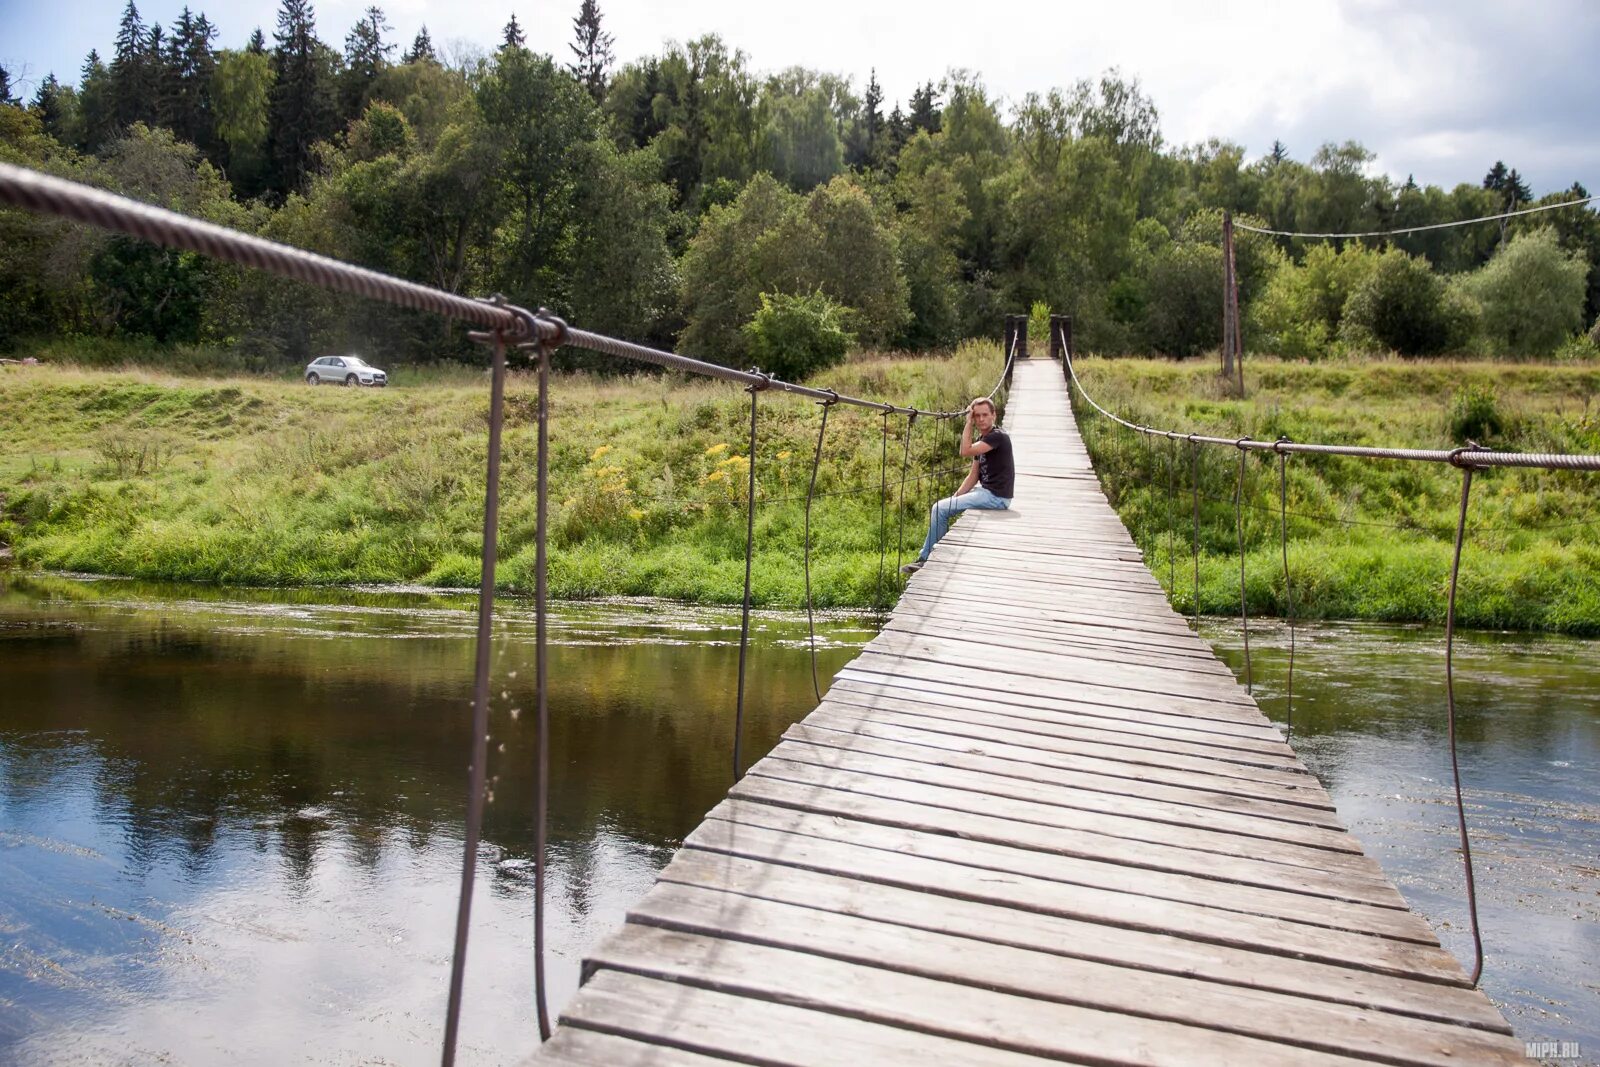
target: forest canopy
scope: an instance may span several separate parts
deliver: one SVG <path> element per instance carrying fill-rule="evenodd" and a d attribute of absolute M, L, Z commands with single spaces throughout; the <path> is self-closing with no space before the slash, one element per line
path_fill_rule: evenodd
<path fill-rule="evenodd" d="M 549 308 L 587 327 L 747 366 L 763 333 L 750 327 L 762 309 L 799 309 L 860 345 L 921 350 L 998 332 L 1001 315 L 1040 303 L 1075 317 L 1077 344 L 1089 350 L 1193 356 L 1221 344 L 1221 214 L 1267 229 L 1327 232 L 1377 231 L 1450 222 L 1588 197 L 1581 184 L 1538 198 L 1504 162 L 1449 189 L 1372 173 L 1372 154 L 1355 141 L 1316 146 L 1302 162 L 1280 142 L 1258 160 L 1228 141 L 1167 145 L 1156 106 L 1135 76 L 1113 69 L 1008 104 L 968 71 L 928 79 L 904 103 L 887 101 L 878 81 L 801 68 L 759 73 L 741 51 L 712 34 L 617 67 L 597 3 L 582 0 L 564 55 L 532 50 L 513 16 L 493 52 L 440 54 L 425 28 L 402 47 L 379 8 L 369 7 L 338 45 L 322 38 L 309 0 L 283 0 L 273 30 L 221 48 L 214 25 L 186 8 L 169 27 L 146 23 L 129 0 L 106 58 L 92 50 L 72 85 L 47 74 L 24 101 L 0 70 L 0 157 L 445 289 Z M 1600 214 L 1588 205 L 1492 223 L 1358 241 L 1318 242 L 1238 232 L 1237 259 L 1246 348 L 1309 359 L 1352 348 L 1533 357 L 1574 350 L 1600 311 Z M 358 350 L 394 364 L 471 356 L 461 328 L 48 219 L 0 211 L 0 349 L 20 349 L 43 338 L 222 348 L 257 370 L 291 366 L 323 351 Z"/>

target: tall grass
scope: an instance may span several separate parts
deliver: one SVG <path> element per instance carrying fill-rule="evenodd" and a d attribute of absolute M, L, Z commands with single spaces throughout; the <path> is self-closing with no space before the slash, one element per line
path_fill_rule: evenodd
<path fill-rule="evenodd" d="M 1250 394 L 1243 401 L 1229 395 L 1212 368 L 1161 361 L 1083 359 L 1078 370 L 1099 403 L 1136 423 L 1218 436 L 1446 448 L 1469 436 L 1487 445 L 1525 451 L 1600 453 L 1600 369 L 1565 366 L 1459 362 L 1255 363 L 1249 370 Z M 1246 601 L 1252 613 L 1284 615 L 1292 604 L 1298 617 L 1441 622 L 1462 476 L 1446 465 L 1296 455 L 1286 461 L 1290 586 L 1284 582 L 1280 549 L 1279 475 L 1276 456 L 1247 454 L 1243 517 Z M 1600 483 L 1592 473 L 1499 469 L 1474 476 L 1457 620 L 1467 626 L 1600 634 Z M 1084 436 L 1108 495 L 1141 546 L 1177 610 L 1194 610 L 1193 486 L 1191 446 L 1138 436 L 1095 414 L 1074 398 Z M 1237 484 L 1239 453 L 1210 447 L 1200 451 L 1200 611 L 1239 612 L 1239 537 L 1232 500 Z M 1178 492 L 1170 501 L 1167 486 L 1174 475 Z"/>
<path fill-rule="evenodd" d="M 141 371 L 38 368 L 9 368 L 0 382 L 0 540 L 22 566 L 144 577 L 265 585 L 410 582 L 471 588 L 478 580 L 488 390 L 482 371 L 397 380 L 387 391 L 316 388 L 266 380 L 177 378 Z M 556 375 L 551 392 L 551 589 L 558 597 L 657 596 L 716 603 L 736 602 L 742 594 L 749 397 L 733 386 L 669 377 L 600 378 Z M 955 486 L 960 474 L 917 478 L 954 465 L 957 425 L 920 420 L 912 432 L 904 506 L 897 488 L 905 451 L 906 422 L 869 411 L 842 406 L 831 412 L 812 516 L 812 588 L 819 606 L 887 604 L 897 592 L 897 528 L 911 553 L 920 542 L 927 504 Z M 755 597 L 763 605 L 803 603 L 803 509 L 820 410 L 800 398 L 763 394 L 759 399 Z M 952 408 L 992 386 L 1001 364 L 994 345 L 970 344 L 945 357 L 906 358 L 866 355 L 828 372 L 826 386 L 929 408 Z M 515 372 L 508 385 L 500 534 L 500 586 L 514 592 L 532 589 L 535 455 L 533 381 Z M 887 532 L 887 574 L 879 575 L 880 528 Z M 878 492 L 885 453 L 890 491 L 882 501 Z"/>

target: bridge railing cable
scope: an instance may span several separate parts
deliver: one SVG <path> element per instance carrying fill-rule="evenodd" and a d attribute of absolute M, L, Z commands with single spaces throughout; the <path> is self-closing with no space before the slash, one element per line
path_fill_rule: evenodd
<path fill-rule="evenodd" d="M 1453 228 L 1485 222 L 1496 221 L 1564 208 L 1586 205 L 1600 199 L 1600 194 L 1581 198 L 1510 211 L 1469 219 L 1373 231 L 1349 232 L 1311 232 L 1289 231 L 1253 226 L 1234 221 L 1232 225 L 1237 229 L 1270 236 L 1310 239 L 1349 239 L 1389 237 L 1421 232 Z"/>
<path fill-rule="evenodd" d="M 481 576 L 476 641 L 464 853 L 441 1064 L 452 1067 L 456 1052 L 477 857 L 488 793 L 489 687 L 498 522 L 500 453 L 507 347 L 534 350 L 538 367 L 536 558 L 536 630 L 537 752 L 535 768 L 534 953 L 536 1013 L 541 1040 L 550 1037 L 544 969 L 544 859 L 546 850 L 550 737 L 547 691 L 548 372 L 551 352 L 563 345 L 742 385 L 751 395 L 749 473 L 746 497 L 746 550 L 738 687 L 733 740 L 733 777 L 741 774 L 741 744 L 753 561 L 758 394 L 772 390 L 824 402 L 824 428 L 828 409 L 837 403 L 881 412 L 884 434 L 880 459 L 880 587 L 886 546 L 888 418 L 895 414 L 907 418 L 907 429 L 899 492 L 902 509 L 908 478 L 910 432 L 918 418 L 945 420 L 965 416 L 969 407 L 938 411 L 842 394 L 830 389 L 787 382 L 756 370 L 738 370 L 573 327 L 543 309 L 531 312 L 496 298 L 482 300 L 451 293 L 209 223 L 111 193 L 10 164 L 0 163 L 0 204 L 67 219 L 328 289 L 452 318 L 479 328 L 471 338 L 490 347 L 492 374 Z M 1017 350 L 1014 344 L 988 397 L 991 401 L 1009 384 Z M 809 520 L 816 470 L 807 493 L 807 596 L 809 613 Z"/>

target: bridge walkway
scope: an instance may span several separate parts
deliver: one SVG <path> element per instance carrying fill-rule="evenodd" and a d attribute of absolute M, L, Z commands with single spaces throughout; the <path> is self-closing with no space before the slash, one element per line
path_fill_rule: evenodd
<path fill-rule="evenodd" d="M 586 958 L 583 985 L 534 1061 L 568 1064 L 1020 1065 L 1056 1061 L 1108 1064 L 1505 1064 L 1526 1062 L 1505 1021 L 1341 823 L 1327 794 L 1208 646 L 1174 613 L 1100 489 L 1077 431 L 1057 363 L 1019 363 L 1005 416 L 1019 456 L 1016 509 L 963 516 L 907 588 L 886 628 L 836 678 L 825 699 L 708 814 L 622 926 Z"/>

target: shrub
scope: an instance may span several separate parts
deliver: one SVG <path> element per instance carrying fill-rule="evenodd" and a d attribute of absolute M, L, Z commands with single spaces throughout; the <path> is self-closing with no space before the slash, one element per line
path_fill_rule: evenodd
<path fill-rule="evenodd" d="M 1377 345 L 1405 356 L 1422 356 L 1461 350 L 1470 340 L 1474 329 L 1475 308 L 1434 273 L 1426 260 L 1393 248 L 1383 253 L 1369 275 L 1355 288 L 1346 304 L 1340 337 L 1355 345 Z"/>
<path fill-rule="evenodd" d="M 1466 288 L 1483 308 L 1483 332 L 1502 354 L 1523 356 L 1547 356 L 1581 329 L 1589 266 L 1578 253 L 1563 251 L 1554 230 L 1548 227 L 1518 235 L 1484 266 L 1464 280 Z"/>
<path fill-rule="evenodd" d="M 743 329 L 751 356 L 762 370 L 787 380 L 795 381 L 841 362 L 856 338 L 845 328 L 849 311 L 819 291 L 803 296 L 761 293 L 759 309 Z"/>
<path fill-rule="evenodd" d="M 1451 439 L 1462 445 L 1470 439 L 1481 443 L 1503 432 L 1505 422 L 1497 407 L 1497 396 L 1493 386 L 1470 384 L 1454 393 L 1449 418 L 1449 431 Z"/>
<path fill-rule="evenodd" d="M 1028 325 L 1028 337 L 1031 351 L 1037 351 L 1042 347 L 1046 349 L 1050 342 L 1050 320 L 1051 310 L 1049 305 L 1043 301 L 1035 301 L 1030 310 Z"/>

